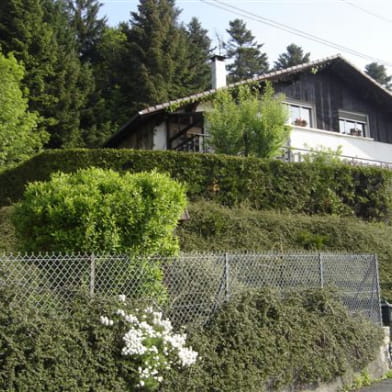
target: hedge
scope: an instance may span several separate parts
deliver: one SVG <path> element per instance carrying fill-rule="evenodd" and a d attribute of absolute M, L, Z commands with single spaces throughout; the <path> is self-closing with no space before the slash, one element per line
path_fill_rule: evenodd
<path fill-rule="evenodd" d="M 191 336 L 192 347 L 199 352 L 201 360 L 188 370 L 171 374 L 171 380 L 166 383 L 163 392 L 188 391 L 234 392 L 241 391 L 254 392 L 277 391 L 284 389 L 295 391 L 314 389 L 319 383 L 334 381 L 337 377 L 361 370 L 375 358 L 376 352 L 381 343 L 381 329 L 359 318 L 348 314 L 343 305 L 337 302 L 330 293 L 320 290 L 310 290 L 300 293 L 279 294 L 268 290 L 258 292 L 246 293 L 224 305 L 222 309 L 215 314 L 207 326 Z"/>
<path fill-rule="evenodd" d="M 32 181 L 49 179 L 51 173 L 58 171 L 73 172 L 80 168 L 93 167 L 110 168 L 119 171 L 141 172 L 156 169 L 170 174 L 174 178 L 187 184 L 189 197 L 193 200 L 199 198 L 211 199 L 227 206 L 234 206 L 245 202 L 255 209 L 274 209 L 299 213 L 353 215 L 368 220 L 389 220 L 391 213 L 391 194 L 392 172 L 374 167 L 357 167 L 341 164 L 327 165 L 304 163 L 286 163 L 275 160 L 264 160 L 253 158 L 232 157 L 223 155 L 184 153 L 168 151 L 116 150 L 109 149 L 93 150 L 56 150 L 46 151 L 13 169 L 3 171 L 0 175 L 0 205 L 7 205 L 20 199 L 27 183 Z"/>
<path fill-rule="evenodd" d="M 202 201 L 190 204 L 189 209 L 190 220 L 181 224 L 176 231 L 180 241 L 180 249 L 185 252 L 265 251 L 287 252 L 294 251 L 304 251 L 342 252 L 358 254 L 365 253 L 373 253 L 378 255 L 382 296 L 392 302 L 392 230 L 392 226 L 377 222 L 370 223 L 354 217 L 324 216 L 309 216 L 302 214 L 281 213 L 273 211 L 257 211 L 245 207 L 235 208 L 227 208 L 211 202 Z"/>

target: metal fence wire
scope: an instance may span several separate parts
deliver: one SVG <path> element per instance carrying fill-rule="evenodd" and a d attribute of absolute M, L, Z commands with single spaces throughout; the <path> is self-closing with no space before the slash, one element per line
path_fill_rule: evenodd
<path fill-rule="evenodd" d="M 0 285 L 11 285 L 17 288 L 19 300 L 47 307 L 62 307 L 78 292 L 82 289 L 92 295 L 110 296 L 124 293 L 127 297 L 147 301 L 160 301 L 159 305 L 167 316 L 177 325 L 197 326 L 205 323 L 213 313 L 224 301 L 248 289 L 272 288 L 282 290 L 317 288 L 330 287 L 336 289 L 344 305 L 353 313 L 358 313 L 377 323 L 381 323 L 379 282 L 377 257 L 373 255 L 327 254 L 232 254 L 186 254 L 173 258 L 161 257 L 145 258 L 117 255 L 0 255 Z"/>

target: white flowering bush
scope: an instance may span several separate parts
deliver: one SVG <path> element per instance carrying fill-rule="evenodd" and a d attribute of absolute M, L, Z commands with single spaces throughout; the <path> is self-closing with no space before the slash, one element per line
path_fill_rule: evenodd
<path fill-rule="evenodd" d="M 185 333 L 175 333 L 170 320 L 163 318 L 162 313 L 155 311 L 150 307 L 143 310 L 136 309 L 132 314 L 126 312 L 126 298 L 122 294 L 118 299 L 124 303 L 124 307 L 119 307 L 111 317 L 105 316 L 100 317 L 100 323 L 109 328 L 117 328 L 121 336 L 122 343 L 121 356 L 128 357 L 136 364 L 135 368 L 137 373 L 136 378 L 139 389 L 150 391 L 156 390 L 163 381 L 164 373 L 173 368 L 182 368 L 191 366 L 197 361 L 198 353 L 191 348 L 186 346 L 187 337 Z"/>

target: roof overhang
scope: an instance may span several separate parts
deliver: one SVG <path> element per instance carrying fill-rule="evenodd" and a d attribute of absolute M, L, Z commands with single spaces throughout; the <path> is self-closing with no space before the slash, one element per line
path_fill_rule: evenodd
<path fill-rule="evenodd" d="M 238 86 L 257 82 L 262 83 L 266 81 L 277 81 L 289 79 L 293 76 L 297 74 L 309 71 L 315 74 L 320 71 L 327 68 L 331 70 L 343 79 L 349 77 L 357 89 L 359 89 L 365 98 L 376 100 L 380 104 L 384 107 L 386 111 L 392 113 L 392 93 L 386 89 L 366 74 L 357 68 L 339 54 L 337 55 L 291 67 L 286 69 L 270 72 L 253 78 L 230 84 L 223 88 L 232 88 Z M 219 90 L 215 89 L 211 89 L 200 93 L 149 107 L 138 112 L 125 124 L 121 127 L 119 131 L 110 138 L 104 145 L 104 147 L 115 147 L 128 135 L 152 117 L 162 113 L 166 113 L 172 107 L 181 107 L 192 102 L 199 102 L 215 94 Z"/>

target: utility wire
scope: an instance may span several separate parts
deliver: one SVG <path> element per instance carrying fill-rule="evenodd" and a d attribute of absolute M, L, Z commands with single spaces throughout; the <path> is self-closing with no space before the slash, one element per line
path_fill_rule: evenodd
<path fill-rule="evenodd" d="M 215 7 L 245 18 L 251 19 L 258 22 L 304 38 L 338 50 L 352 55 L 358 57 L 385 65 L 385 66 L 392 67 L 392 63 L 378 58 L 373 57 L 361 52 L 325 39 L 298 29 L 279 22 L 274 21 L 274 20 L 257 15 L 248 11 L 219 0 L 199 0 L 202 2 Z"/>
<path fill-rule="evenodd" d="M 369 15 L 377 18 L 389 23 L 392 23 L 392 19 L 387 18 L 382 15 L 376 13 L 354 3 L 350 1 L 344 0 L 339 0 L 341 1 L 348 5 L 352 7 L 360 10 L 365 13 Z"/>

